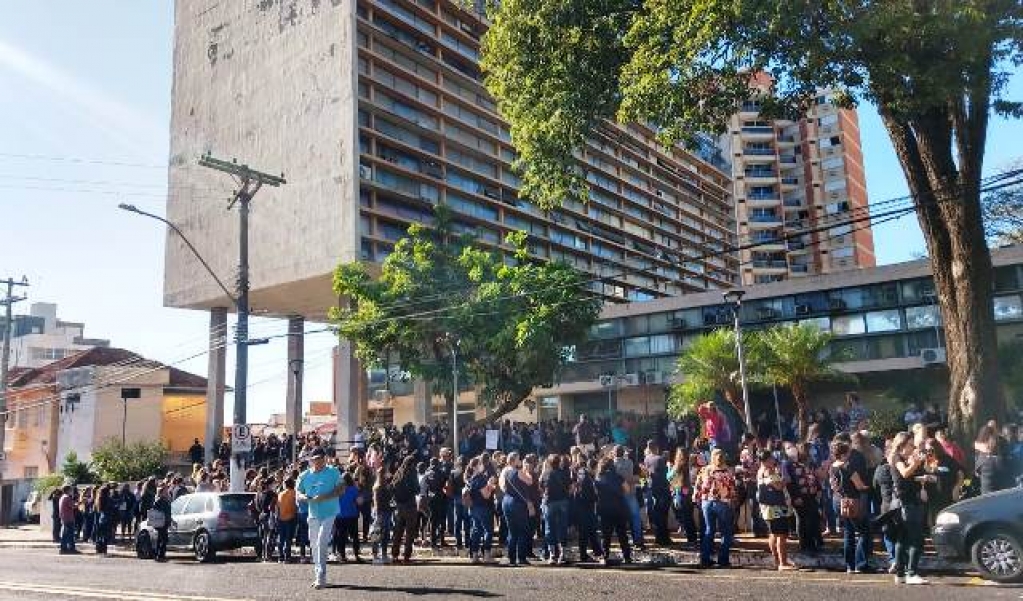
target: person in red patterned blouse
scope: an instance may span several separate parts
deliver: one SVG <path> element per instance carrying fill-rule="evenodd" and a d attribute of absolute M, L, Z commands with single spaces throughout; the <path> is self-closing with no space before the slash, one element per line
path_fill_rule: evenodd
<path fill-rule="evenodd" d="M 822 490 L 821 483 L 813 469 L 809 465 L 809 445 L 802 443 L 796 445 L 785 445 L 786 460 L 784 464 L 789 494 L 797 517 L 797 531 L 799 539 L 800 551 L 814 556 L 822 551 L 824 542 L 821 532 L 820 501 Z"/>
<path fill-rule="evenodd" d="M 699 472 L 694 488 L 694 502 L 700 506 L 704 517 L 705 532 L 701 545 L 701 567 L 710 567 L 715 534 L 721 532 L 721 544 L 718 550 L 717 563 L 718 567 L 730 567 L 730 550 L 733 542 L 734 512 L 737 499 L 737 489 L 734 472 L 726 463 L 724 452 L 720 449 L 713 449 L 708 465 Z"/>

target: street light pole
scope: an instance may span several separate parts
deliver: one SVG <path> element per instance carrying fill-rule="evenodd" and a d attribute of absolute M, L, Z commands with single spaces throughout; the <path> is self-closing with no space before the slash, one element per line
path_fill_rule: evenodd
<path fill-rule="evenodd" d="M 451 349 L 452 359 L 453 391 L 452 416 L 452 450 L 454 458 L 459 456 L 458 444 L 459 428 L 458 418 L 459 410 L 458 360 L 457 357 L 457 348 L 461 342 L 449 335 L 448 341 Z"/>
<path fill-rule="evenodd" d="M 741 304 L 745 291 L 733 289 L 723 293 L 723 297 L 726 302 L 730 302 L 733 306 L 734 324 L 734 329 L 736 341 L 736 349 L 739 366 L 739 374 L 744 407 L 746 427 L 748 432 L 753 432 L 753 428 L 746 373 L 746 367 L 745 363 L 740 315 L 741 309 Z"/>

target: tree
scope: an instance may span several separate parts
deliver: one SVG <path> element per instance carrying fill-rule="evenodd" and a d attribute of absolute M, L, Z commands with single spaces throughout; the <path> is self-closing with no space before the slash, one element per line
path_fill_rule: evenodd
<path fill-rule="evenodd" d="M 140 441 L 124 444 L 117 438 L 109 438 L 93 451 L 93 465 L 103 481 L 123 482 L 143 479 L 163 472 L 166 463 L 167 449 L 160 441 L 152 442 Z"/>
<path fill-rule="evenodd" d="M 67 454 L 61 468 L 61 472 L 65 479 L 76 484 L 92 484 L 97 482 L 97 478 L 90 463 L 79 461 L 76 451 L 70 451 Z"/>
<path fill-rule="evenodd" d="M 340 336 L 355 343 L 358 358 L 368 364 L 387 366 L 397 362 L 402 370 L 432 383 L 434 393 L 445 395 L 450 412 L 454 405 L 451 345 L 457 342 L 459 384 L 475 384 L 482 402 L 493 409 L 492 418 L 500 417 L 529 397 L 534 387 L 553 385 L 558 370 L 571 358 L 571 347 L 584 341 L 600 310 L 600 300 L 589 292 L 585 276 L 564 263 L 530 260 L 525 232 L 510 233 L 504 245 L 508 259 L 475 244 L 470 235 L 455 235 L 453 218 L 448 208 L 438 205 L 432 227 L 414 223 L 385 260 L 378 278 L 374 278 L 365 263 L 340 264 L 334 275 L 334 291 L 350 301 L 349 306 L 332 308 L 331 317 L 337 324 Z"/>
<path fill-rule="evenodd" d="M 1005 408 L 999 387 L 992 305 L 992 270 L 980 203 L 985 140 L 991 111 L 1013 116 L 1023 115 L 1022 104 L 1005 99 L 1008 68 L 1023 61 L 1023 5 L 1017 0 L 885 0 L 770 2 L 756 0 L 504 0 L 490 7 L 492 25 L 482 44 L 486 83 L 509 124 L 523 174 L 521 192 L 545 208 L 559 204 L 565 196 L 585 196 L 585 174 L 571 155 L 604 120 L 651 123 L 664 143 L 692 142 L 695 132 L 720 131 L 748 93 L 751 74 L 766 71 L 775 79 L 775 99 L 767 99 L 765 111 L 792 118 L 803 114 L 821 88 L 835 90 L 843 107 L 866 101 L 877 107 L 906 177 L 927 246 L 946 329 L 950 383 L 949 418 L 952 431 L 960 437 L 972 436 L 979 420 L 1000 416 Z"/>
<path fill-rule="evenodd" d="M 717 329 L 697 337 L 680 355 L 677 366 L 683 381 L 673 386 L 669 396 L 669 411 L 674 415 L 679 416 L 693 411 L 698 404 L 713 398 L 720 392 L 727 402 L 733 406 L 740 416 L 745 416 L 736 350 L 734 329 Z M 743 337 L 747 372 L 748 382 L 753 382 L 755 373 L 760 370 L 758 356 L 754 349 L 753 333 L 744 333 Z"/>
<path fill-rule="evenodd" d="M 756 341 L 761 358 L 761 378 L 768 384 L 789 388 L 795 401 L 800 440 L 805 437 L 808 424 L 808 398 L 810 385 L 827 380 L 850 380 L 851 376 L 834 368 L 832 364 L 837 358 L 829 350 L 832 334 L 810 324 L 793 325 L 770 328 L 759 332 Z"/>

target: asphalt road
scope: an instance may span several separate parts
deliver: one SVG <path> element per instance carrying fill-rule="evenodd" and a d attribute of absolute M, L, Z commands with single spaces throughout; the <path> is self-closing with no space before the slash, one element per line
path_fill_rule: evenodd
<path fill-rule="evenodd" d="M 889 577 L 828 572 L 784 573 L 741 569 L 706 571 L 683 568 L 608 568 L 471 566 L 460 560 L 430 561 L 409 566 L 329 565 L 330 588 L 318 591 L 310 589 L 312 566 L 260 564 L 251 559 L 228 559 L 205 566 L 180 556 L 163 565 L 127 557 L 61 556 L 49 550 L 0 549 L 0 599 L 26 601 L 41 599 L 82 599 L 132 601 L 209 601 L 253 599 L 553 599 L 641 599 L 645 601 L 683 598 L 804 600 L 808 601 L 864 599 L 948 601 L 1022 599 L 1022 588 L 982 586 L 969 577 L 934 577 L 930 586 L 895 586 Z"/>

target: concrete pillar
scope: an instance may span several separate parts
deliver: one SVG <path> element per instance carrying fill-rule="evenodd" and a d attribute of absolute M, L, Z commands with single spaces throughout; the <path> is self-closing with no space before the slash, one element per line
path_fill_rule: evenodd
<path fill-rule="evenodd" d="M 367 405 L 367 400 L 363 398 L 361 383 L 362 377 L 360 364 L 354 353 L 354 345 L 348 341 L 342 339 L 335 353 L 336 362 L 335 395 L 337 419 L 337 437 L 340 454 L 344 455 L 351 444 L 356 429 L 361 425 L 368 410 L 362 410 L 363 405 Z"/>
<path fill-rule="evenodd" d="M 224 403 L 227 335 L 227 308 L 219 307 L 210 310 L 210 328 L 206 404 L 206 424 L 204 444 L 206 462 L 211 462 L 215 455 L 216 447 L 222 438 L 224 415 Z"/>
<path fill-rule="evenodd" d="M 289 318 L 288 325 L 288 380 L 286 402 L 286 428 L 289 433 L 294 435 L 301 431 L 303 420 L 303 395 L 302 388 L 304 372 L 304 318 L 299 316 Z"/>
<path fill-rule="evenodd" d="M 430 383 L 422 379 L 416 379 L 413 383 L 413 422 L 416 426 L 428 424 L 432 421 L 433 414 L 432 407 L 432 395 Z"/>

